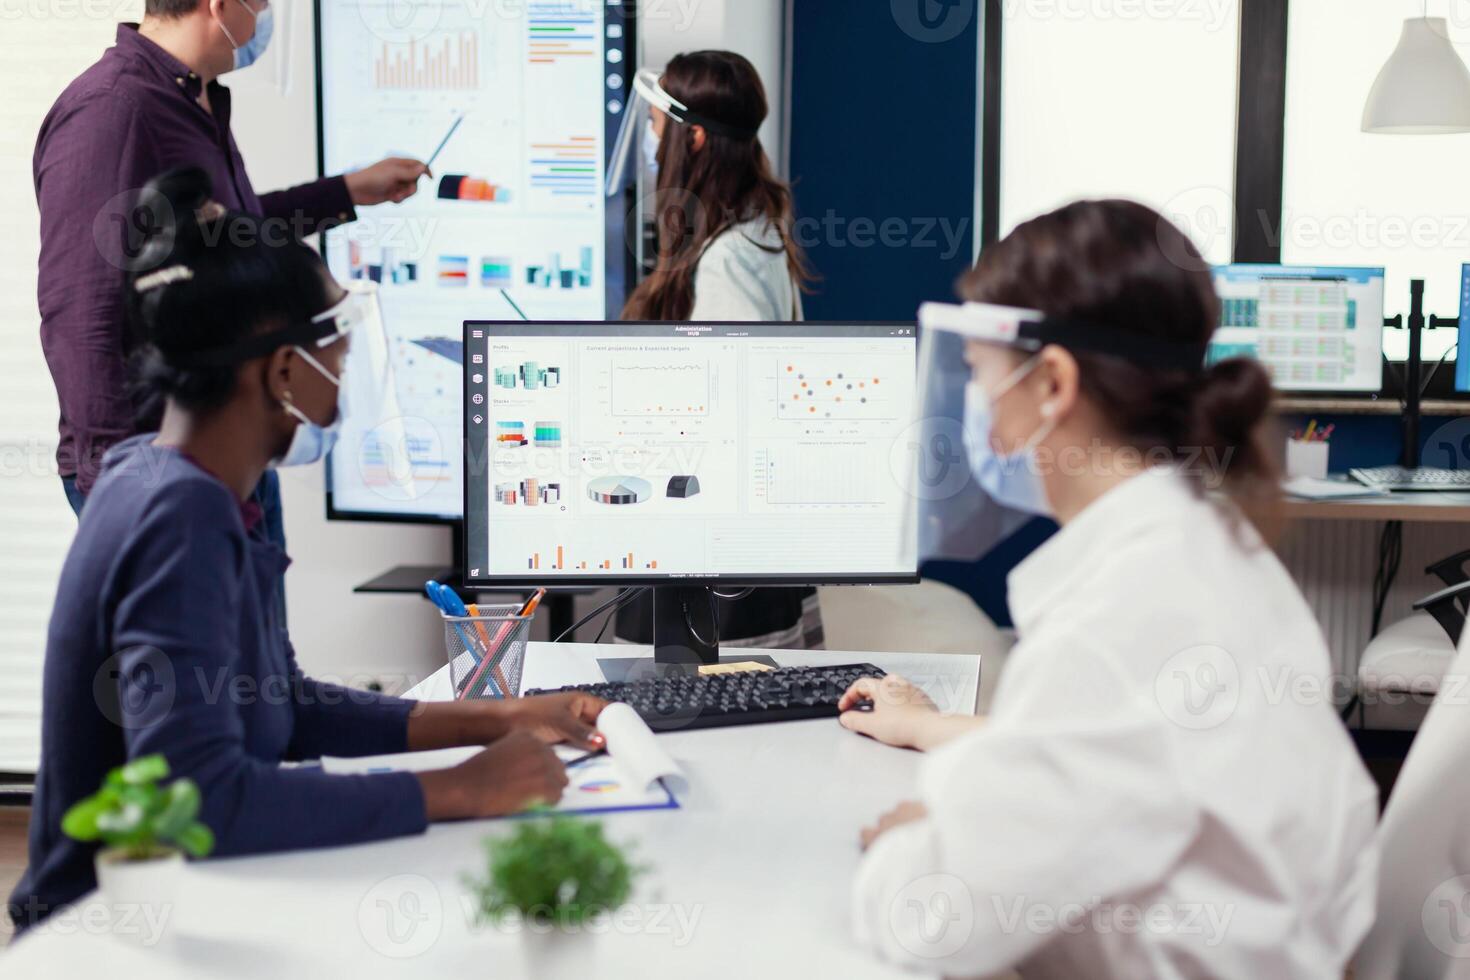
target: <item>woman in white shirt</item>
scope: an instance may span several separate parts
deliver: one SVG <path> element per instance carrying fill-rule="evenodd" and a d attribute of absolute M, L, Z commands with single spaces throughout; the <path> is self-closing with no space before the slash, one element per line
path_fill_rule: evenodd
<path fill-rule="evenodd" d="M 632 294 L 622 314 L 627 320 L 782 321 L 803 319 L 801 290 L 811 278 L 801 249 L 792 239 L 793 205 L 790 187 L 775 176 L 757 134 L 768 113 L 764 86 L 750 61 L 730 51 L 701 51 L 674 57 L 656 83 L 663 102 L 680 105 L 682 120 L 654 107 L 645 140 L 644 157 L 658 166 L 655 212 L 658 248 L 655 267 Z M 803 648 L 821 646 L 820 614 L 814 589 L 758 589 L 736 600 L 719 599 L 720 644 L 738 647 Z M 635 642 L 651 642 L 651 602 L 644 598 L 618 610 L 617 636 Z"/>
<path fill-rule="evenodd" d="M 857 937 L 882 958 L 954 976 L 1018 968 L 1026 976 L 1339 977 L 1374 916 L 1376 792 L 1331 706 L 1328 652 L 1312 613 L 1248 515 L 1266 515 L 1278 480 L 1263 437 L 1272 388 L 1261 365 L 1244 359 L 1200 366 L 1220 311 L 1206 263 L 1183 234 L 1159 215 L 1133 202 L 1089 200 L 1034 219 L 985 252 L 961 290 L 977 306 L 925 308 L 927 329 L 962 332 L 973 379 L 966 396 L 966 440 L 977 481 L 1003 502 L 1054 516 L 1062 530 L 1010 574 L 1009 601 L 1019 636 L 987 719 L 942 717 L 918 688 L 899 678 L 860 681 L 845 697 L 842 725 L 894 745 L 925 750 L 916 801 L 901 804 L 867 832 L 853 899 Z"/>

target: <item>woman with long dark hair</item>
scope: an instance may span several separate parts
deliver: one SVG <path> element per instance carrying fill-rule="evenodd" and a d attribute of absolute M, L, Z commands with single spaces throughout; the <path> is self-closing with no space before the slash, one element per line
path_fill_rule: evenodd
<path fill-rule="evenodd" d="M 1009 602 L 1019 634 L 987 719 L 941 715 L 919 689 L 898 677 L 862 680 L 843 698 L 842 725 L 885 742 L 932 752 L 919 773 L 917 802 L 903 803 L 867 832 L 853 900 L 859 936 L 883 957 L 948 975 L 988 975 L 1017 966 L 1025 976 L 1339 976 L 1374 915 L 1376 791 L 1331 705 L 1330 656 L 1315 618 L 1254 522 L 1267 526 L 1279 481 L 1267 417 L 1273 388 L 1260 363 L 1236 358 L 1205 366 L 1205 351 L 1220 314 L 1208 267 L 1182 232 L 1149 208 L 1126 201 L 1083 201 L 1029 221 L 987 250 L 961 285 L 965 306 L 929 305 L 919 315 L 927 336 L 960 335 L 972 378 L 966 394 L 965 438 L 974 477 L 997 500 L 1057 519 L 1062 530 L 1010 573 Z"/>
<path fill-rule="evenodd" d="M 622 317 L 628 320 L 783 321 L 804 319 L 800 293 L 812 279 L 801 247 L 792 239 L 793 205 L 790 187 L 776 177 L 757 134 L 769 111 L 763 84 L 750 61 L 730 51 L 702 51 L 675 56 L 655 83 L 665 104 L 681 108 L 667 112 L 655 107 L 645 135 L 644 156 L 657 164 L 655 202 L 656 260 L 652 270 L 627 301 Z M 821 622 L 816 591 L 809 589 L 758 589 L 737 600 L 717 599 L 721 645 L 743 647 L 804 648 L 821 646 Z M 652 603 L 646 596 L 618 611 L 617 636 L 633 642 L 652 642 Z"/>

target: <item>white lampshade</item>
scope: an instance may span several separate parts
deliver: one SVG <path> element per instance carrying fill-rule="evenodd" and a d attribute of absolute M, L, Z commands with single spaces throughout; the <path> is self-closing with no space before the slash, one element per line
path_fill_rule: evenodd
<path fill-rule="evenodd" d="M 1445 134 L 1470 132 L 1470 72 L 1448 38 L 1446 18 L 1412 18 L 1405 21 L 1398 45 L 1378 75 L 1369 94 L 1362 117 L 1362 132 L 1392 134 Z"/>

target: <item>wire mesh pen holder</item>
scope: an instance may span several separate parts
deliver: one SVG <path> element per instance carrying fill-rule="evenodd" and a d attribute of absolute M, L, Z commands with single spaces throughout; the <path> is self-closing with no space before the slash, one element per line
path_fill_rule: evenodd
<path fill-rule="evenodd" d="M 480 606 L 478 615 L 459 617 L 444 616 L 445 641 L 456 700 L 488 698 L 509 698 L 518 696 L 533 615 L 518 616 L 520 605 Z"/>

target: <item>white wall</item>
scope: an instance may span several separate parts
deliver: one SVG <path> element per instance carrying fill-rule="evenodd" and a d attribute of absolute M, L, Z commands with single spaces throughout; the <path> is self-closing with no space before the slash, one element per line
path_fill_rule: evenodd
<path fill-rule="evenodd" d="M 296 562 L 286 576 L 291 630 L 303 667 L 313 673 L 360 681 L 377 677 L 392 691 L 441 665 L 443 649 L 435 614 L 428 603 L 414 596 L 357 596 L 351 587 L 396 564 L 445 562 L 450 550 L 448 530 L 325 521 L 321 467 L 282 472 L 289 548 Z M 234 93 L 234 130 L 256 188 L 267 191 L 314 178 L 316 163 L 312 20 L 310 4 L 297 0 L 277 5 L 277 37 L 262 64 L 227 81 Z M 782 4 L 779 0 L 665 0 L 644 5 L 644 65 L 661 65 L 678 52 L 712 47 L 736 50 L 751 59 L 768 87 L 773 113 L 762 134 L 772 159 L 779 159 Z"/>
<path fill-rule="evenodd" d="M 1289 11 L 1284 178 L 1282 226 L 1277 230 L 1285 263 L 1385 266 L 1386 272 L 1385 313 L 1408 312 L 1410 278 L 1426 280 L 1425 311 L 1452 318 L 1460 308 L 1460 263 L 1470 261 L 1470 215 L 1463 190 L 1470 161 L 1470 135 L 1400 136 L 1361 133 L 1361 114 L 1373 81 L 1398 42 L 1404 18 L 1420 16 L 1423 8 L 1414 4 L 1386 4 L 1372 0 L 1294 0 Z M 1470 5 L 1434 3 L 1427 6 L 1430 16 L 1448 16 L 1447 33 L 1461 58 L 1470 57 Z M 1457 342 L 1455 331 L 1431 331 L 1424 336 L 1424 357 L 1436 360 Z M 1394 360 L 1407 357 L 1407 332 L 1387 331 L 1384 348 Z"/>
<path fill-rule="evenodd" d="M 1081 197 L 1119 196 L 1142 201 L 1179 223 L 1211 262 L 1228 262 L 1231 254 L 1239 20 L 1239 0 L 1164 0 L 1146 5 L 1007 3 L 1002 39 L 1003 53 L 1000 233 L 1005 236 L 1018 223 Z"/>

